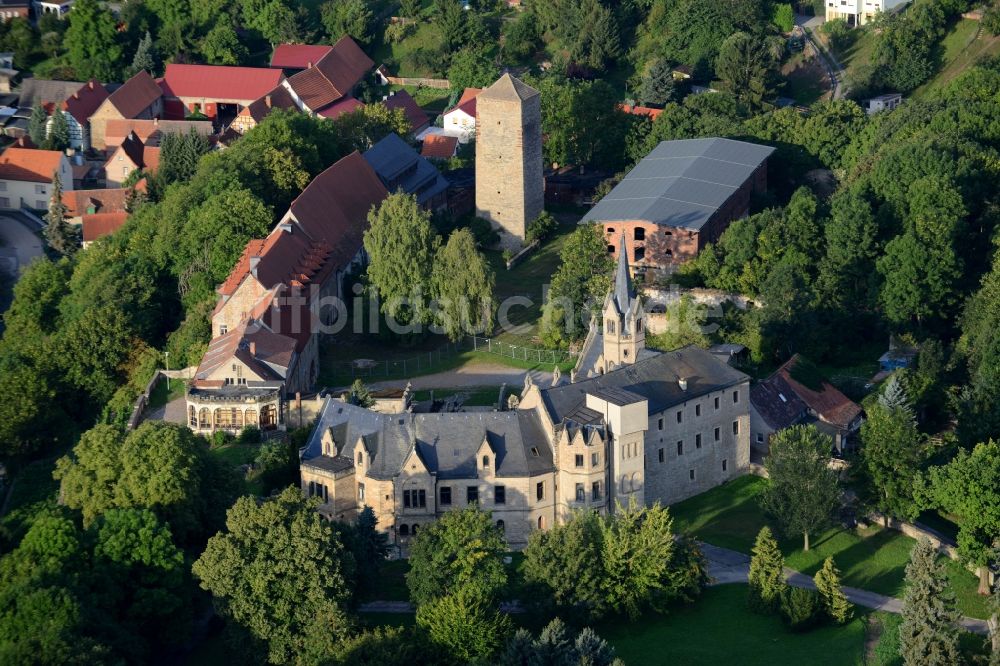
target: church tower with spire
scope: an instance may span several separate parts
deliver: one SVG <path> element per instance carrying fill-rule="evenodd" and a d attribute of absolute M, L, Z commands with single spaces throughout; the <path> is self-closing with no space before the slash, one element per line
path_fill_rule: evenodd
<path fill-rule="evenodd" d="M 624 233 L 621 234 L 617 268 L 615 275 L 614 282 L 603 307 L 603 356 L 604 366 L 607 371 L 635 362 L 640 352 L 645 346 L 645 314 L 634 287 L 629 270 L 627 252 Z"/>

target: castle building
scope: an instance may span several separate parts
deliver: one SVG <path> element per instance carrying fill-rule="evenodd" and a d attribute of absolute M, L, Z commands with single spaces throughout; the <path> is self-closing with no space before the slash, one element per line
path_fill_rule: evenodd
<path fill-rule="evenodd" d="M 580 381 L 543 388 L 528 381 L 515 410 L 503 412 L 438 413 L 379 413 L 327 397 L 310 439 L 300 457 L 302 491 L 321 498 L 320 512 L 332 519 L 352 519 L 365 504 L 374 510 L 380 527 L 398 547 L 405 548 L 411 536 L 445 512 L 475 503 L 490 511 L 512 547 L 524 547 L 531 532 L 565 521 L 576 510 L 612 511 L 630 502 L 671 504 L 707 490 L 749 471 L 749 378 L 707 350 L 689 346 L 662 354 L 644 347 L 644 315 L 627 270 L 620 261 L 615 283 L 604 307 L 605 333 L 588 336 L 588 344 L 602 347 L 596 358 L 609 358 L 603 373 L 589 373 Z"/>
<path fill-rule="evenodd" d="M 542 152 L 540 93 L 510 74 L 506 74 L 476 97 L 476 215 L 493 223 L 502 233 L 502 244 L 508 247 L 518 247 L 523 244 L 528 224 L 542 213 L 544 202 L 544 182 Z"/>

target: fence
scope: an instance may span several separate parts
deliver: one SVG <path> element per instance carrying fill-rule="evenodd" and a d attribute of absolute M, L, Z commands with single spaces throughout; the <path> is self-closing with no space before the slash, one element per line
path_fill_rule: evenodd
<path fill-rule="evenodd" d="M 449 80 L 445 79 L 422 78 L 410 77 L 399 77 L 387 76 L 386 79 L 390 84 L 406 86 L 421 86 L 438 89 L 447 89 L 451 87 Z"/>
<path fill-rule="evenodd" d="M 473 351 L 489 353 L 530 363 L 547 364 L 553 365 L 573 360 L 579 354 L 576 352 L 544 349 L 515 345 L 493 339 L 469 336 L 468 339 Z"/>

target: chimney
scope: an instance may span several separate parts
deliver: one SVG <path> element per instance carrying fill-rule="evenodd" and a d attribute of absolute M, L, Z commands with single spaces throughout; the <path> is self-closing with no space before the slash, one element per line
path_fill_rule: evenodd
<path fill-rule="evenodd" d="M 289 233 L 290 235 L 293 231 L 293 226 L 291 222 L 281 222 L 279 225 L 280 230 L 284 233 Z"/>
<path fill-rule="evenodd" d="M 267 108 L 271 108 L 272 106 L 272 99 L 270 94 L 269 94 L 265 96 L 265 104 Z"/>
<path fill-rule="evenodd" d="M 75 99 L 79 99 L 79 91 L 77 91 L 73 93 L 73 98 Z"/>
<path fill-rule="evenodd" d="M 688 382 L 687 379 L 682 377 L 683 378 L 678 378 L 678 384 L 679 388 L 683 391 L 687 391 L 688 386 Z"/>
<path fill-rule="evenodd" d="M 158 127 L 159 119 L 158 117 L 154 117 L 153 119 L 154 127 Z"/>
<path fill-rule="evenodd" d="M 88 85 L 91 90 L 95 89 L 95 82 L 92 80 L 88 82 Z"/>
<path fill-rule="evenodd" d="M 250 259 L 250 269 L 251 275 L 256 278 L 257 276 L 257 270 L 260 260 L 260 256 L 251 256 Z"/>
<path fill-rule="evenodd" d="M 251 356 L 256 356 L 256 345 L 255 341 L 251 341 L 249 344 L 249 349 Z"/>

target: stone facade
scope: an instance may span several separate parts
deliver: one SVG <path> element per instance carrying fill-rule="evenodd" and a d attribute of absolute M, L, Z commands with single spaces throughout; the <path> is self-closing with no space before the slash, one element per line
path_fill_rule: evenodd
<path fill-rule="evenodd" d="M 523 244 L 528 224 L 542 213 L 544 202 L 544 184 L 541 127 L 540 92 L 506 73 L 500 80 L 476 97 L 476 119 L 477 144 L 476 153 L 476 204 L 477 216 L 490 221 L 502 232 L 502 243 L 509 247 L 518 247 Z"/>

